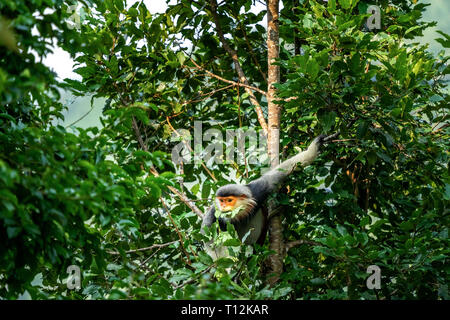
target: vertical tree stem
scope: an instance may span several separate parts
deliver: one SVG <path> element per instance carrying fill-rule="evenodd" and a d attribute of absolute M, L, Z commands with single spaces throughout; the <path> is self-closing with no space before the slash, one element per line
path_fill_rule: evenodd
<path fill-rule="evenodd" d="M 267 33 L 268 63 L 268 88 L 267 92 L 268 110 L 268 153 L 272 169 L 279 164 L 279 141 L 280 119 L 280 106 L 274 103 L 276 94 L 276 90 L 273 84 L 280 82 L 280 69 L 278 65 L 273 64 L 279 56 L 279 28 L 278 24 L 279 12 L 279 0 L 267 0 L 267 14 L 268 24 Z M 284 247 L 282 233 L 282 223 L 280 215 L 271 215 L 275 208 L 273 203 L 269 203 L 269 216 L 272 216 L 269 222 L 270 249 L 276 252 L 269 257 L 272 276 L 268 279 L 271 286 L 277 282 L 282 272 L 283 266 L 283 257 Z"/>

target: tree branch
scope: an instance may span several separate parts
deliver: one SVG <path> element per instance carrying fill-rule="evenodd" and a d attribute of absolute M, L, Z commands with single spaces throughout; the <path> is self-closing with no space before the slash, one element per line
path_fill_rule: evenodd
<path fill-rule="evenodd" d="M 267 92 L 253 86 L 247 84 L 226 79 L 211 72 L 207 70 L 199 65 L 191 58 L 190 59 L 193 64 L 194 64 L 196 69 L 199 69 L 203 71 L 208 75 L 215 78 L 227 83 L 255 91 L 265 96 L 267 95 Z"/>
<path fill-rule="evenodd" d="M 218 36 L 224 48 L 231 57 L 233 61 L 241 83 L 245 84 L 247 86 L 249 85 L 248 81 L 240 64 L 238 58 L 236 51 L 230 47 L 224 36 L 223 31 L 221 27 L 217 13 L 217 0 L 210 0 L 211 12 L 214 22 Z M 258 120 L 266 136 L 268 133 L 268 126 L 264 117 L 264 114 L 260 105 L 253 93 L 252 90 L 246 87 L 245 90 L 249 95 L 251 103 L 255 106 L 256 111 Z"/>
<path fill-rule="evenodd" d="M 320 243 L 315 241 L 309 240 L 297 240 L 289 242 L 285 246 L 285 255 L 293 247 L 305 244 L 316 246 L 323 245 Z"/>
<path fill-rule="evenodd" d="M 152 250 L 156 248 L 160 248 L 168 246 L 175 243 L 179 241 L 180 240 L 176 240 L 171 242 L 160 244 L 155 244 L 151 246 L 147 247 L 130 250 L 129 250 L 124 253 L 132 253 L 139 252 L 148 251 Z M 107 253 L 114 255 L 119 255 L 120 253 L 116 251 L 110 251 Z"/>
<path fill-rule="evenodd" d="M 163 198 L 161 196 L 160 199 L 163 205 L 167 211 L 168 216 L 175 228 L 175 230 L 179 238 L 181 248 L 185 255 L 187 259 L 187 262 L 185 262 L 189 265 L 191 265 L 191 261 L 190 260 L 189 255 L 184 247 L 183 242 L 184 242 L 181 234 L 176 224 L 171 215 L 170 209 L 169 209 L 165 203 Z"/>
<path fill-rule="evenodd" d="M 197 277 L 191 279 L 186 281 L 187 282 L 182 283 L 178 285 L 174 285 L 174 290 L 176 290 L 183 287 L 187 285 L 195 282 L 198 281 L 198 278 L 209 271 L 215 264 L 213 263 L 204 270 L 197 275 Z"/>
<path fill-rule="evenodd" d="M 265 82 L 267 82 L 267 77 L 265 73 L 262 70 L 261 66 L 255 56 L 253 52 L 253 49 L 248 38 L 247 33 L 245 29 L 245 26 L 243 26 L 238 16 L 234 18 L 238 21 L 244 36 L 245 41 L 249 50 L 249 52 L 258 70 L 262 76 Z"/>
<path fill-rule="evenodd" d="M 274 169 L 279 163 L 280 126 L 281 111 L 280 113 L 280 105 L 276 104 L 276 88 L 272 85 L 280 82 L 280 67 L 274 63 L 279 57 L 279 29 L 278 25 L 279 9 L 279 0 L 267 0 L 267 34 L 268 78 L 267 100 L 268 108 L 268 153 L 271 166 Z M 269 235 L 270 243 L 269 248 L 275 252 L 269 256 L 271 277 L 267 281 L 272 287 L 278 281 L 283 270 L 283 260 L 284 246 L 282 222 L 280 214 L 274 216 L 271 214 L 275 211 L 274 205 L 269 203 L 269 215 L 273 216 L 269 221 Z"/>

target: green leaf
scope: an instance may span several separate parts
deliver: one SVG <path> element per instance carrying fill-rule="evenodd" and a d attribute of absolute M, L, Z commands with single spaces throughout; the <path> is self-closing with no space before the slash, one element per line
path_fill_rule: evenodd
<path fill-rule="evenodd" d="M 368 164 L 372 166 L 375 165 L 376 162 L 378 158 L 376 153 L 373 151 L 369 151 L 371 152 L 366 153 L 366 156 Z"/>
<path fill-rule="evenodd" d="M 200 183 L 199 185 L 198 183 L 194 185 L 191 189 L 191 193 L 195 195 L 196 194 L 197 194 L 200 188 Z"/>
<path fill-rule="evenodd" d="M 402 27 L 398 25 L 393 25 L 389 26 L 386 30 L 386 32 L 390 33 L 395 31 L 396 30 L 400 29 L 401 31 Z"/>
<path fill-rule="evenodd" d="M 414 26 L 406 30 L 405 35 L 405 36 L 411 32 L 418 29 L 423 28 L 423 26 L 419 25 L 418 26 Z"/>
<path fill-rule="evenodd" d="M 186 59 L 186 58 L 183 52 L 178 52 L 177 55 L 178 60 L 180 64 L 180 65 L 184 65 L 184 63 Z"/>
<path fill-rule="evenodd" d="M 9 239 L 16 238 L 14 237 L 18 236 L 21 230 L 21 228 L 19 227 L 8 227 L 7 230 L 7 234 Z"/>
<path fill-rule="evenodd" d="M 132 7 L 128 10 L 128 13 L 131 17 L 136 18 L 139 14 L 138 10 L 136 8 Z"/>
<path fill-rule="evenodd" d="M 412 230 L 414 228 L 414 224 L 410 221 L 406 221 L 404 222 L 403 222 L 399 225 L 402 230 L 407 231 Z"/>
<path fill-rule="evenodd" d="M 339 3 L 343 9 L 350 9 L 352 4 L 352 0 L 338 0 Z"/>
<path fill-rule="evenodd" d="M 407 55 L 406 50 L 402 50 L 400 54 L 397 57 L 395 65 L 396 73 L 395 72 L 396 79 L 398 79 L 403 80 L 406 76 L 407 71 L 406 68 Z"/>
<path fill-rule="evenodd" d="M 123 11 L 124 9 L 124 5 L 123 0 L 116 0 L 114 1 L 115 5 L 119 11 Z"/>
<path fill-rule="evenodd" d="M 306 29 L 311 29 L 313 25 L 314 19 L 313 21 L 312 15 L 308 13 L 304 15 L 302 23 L 302 27 Z"/>
<path fill-rule="evenodd" d="M 321 123 L 325 132 L 329 132 L 331 128 L 335 125 L 336 117 L 336 113 L 333 111 L 329 112 L 325 111 L 318 114 L 318 116 L 319 120 Z"/>
<path fill-rule="evenodd" d="M 312 81 L 316 79 L 318 75 L 320 68 L 320 67 L 316 60 L 312 58 L 309 60 L 308 61 L 306 67 L 306 72 Z"/>
<path fill-rule="evenodd" d="M 210 185 L 209 181 L 205 181 L 203 184 L 201 196 L 205 199 L 208 198 L 211 192 L 211 183 Z"/>
<path fill-rule="evenodd" d="M 343 236 L 347 235 L 348 233 L 345 227 L 341 225 L 337 225 L 337 229 L 339 233 Z"/>
<path fill-rule="evenodd" d="M 445 39 L 441 38 L 436 38 L 435 40 L 441 44 L 444 48 L 450 48 L 450 36 L 447 34 L 439 30 L 435 32 L 437 32 L 445 37 L 443 38 Z"/>
<path fill-rule="evenodd" d="M 376 152 L 377 156 L 383 160 L 387 163 L 391 164 L 392 166 L 392 160 L 389 156 L 382 152 Z"/>
<path fill-rule="evenodd" d="M 369 126 L 369 122 L 364 120 L 362 120 L 361 122 L 360 120 L 357 130 L 357 136 L 359 139 L 363 139 L 366 135 Z"/>
<path fill-rule="evenodd" d="M 444 200 L 448 201 L 449 199 L 450 201 L 450 184 L 446 183 L 445 185 Z"/>
<path fill-rule="evenodd" d="M 328 3 L 328 11 L 332 13 L 336 10 L 336 0 L 329 0 Z"/>
<path fill-rule="evenodd" d="M 316 285 L 317 286 L 322 285 L 326 283 L 326 280 L 322 278 L 314 278 L 310 280 L 310 281 L 312 285 Z"/>
<path fill-rule="evenodd" d="M 232 238 L 233 239 L 228 239 L 225 241 L 223 243 L 224 246 L 233 246 L 238 247 L 242 245 L 240 241 L 240 240 Z"/>
<path fill-rule="evenodd" d="M 227 268 L 231 267 L 236 263 L 230 258 L 220 258 L 216 260 L 216 263 L 218 267 Z"/>

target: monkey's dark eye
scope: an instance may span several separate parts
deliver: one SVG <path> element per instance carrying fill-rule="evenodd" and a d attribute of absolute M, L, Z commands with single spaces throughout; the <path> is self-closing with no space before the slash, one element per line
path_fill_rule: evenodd
<path fill-rule="evenodd" d="M 228 202 L 232 202 L 232 199 L 228 199 Z"/>

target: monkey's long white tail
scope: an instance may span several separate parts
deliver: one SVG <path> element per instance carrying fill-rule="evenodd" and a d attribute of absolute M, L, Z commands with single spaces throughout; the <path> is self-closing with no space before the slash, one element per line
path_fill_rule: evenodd
<path fill-rule="evenodd" d="M 307 166 L 311 164 L 317 157 L 319 153 L 319 145 L 318 143 L 315 139 L 308 148 L 308 149 L 302 152 L 301 152 L 292 158 L 291 157 L 294 166 L 299 163 L 303 166 Z M 286 162 L 290 160 L 289 158 L 288 160 L 284 162 Z M 293 169 L 292 167 L 291 170 Z"/>
<path fill-rule="evenodd" d="M 284 171 L 288 174 L 292 171 L 297 164 L 304 166 L 308 166 L 310 164 L 315 160 L 319 153 L 319 144 L 317 140 L 314 140 L 307 149 L 288 159 L 283 162 L 275 168 L 268 172 L 268 173 Z"/>

